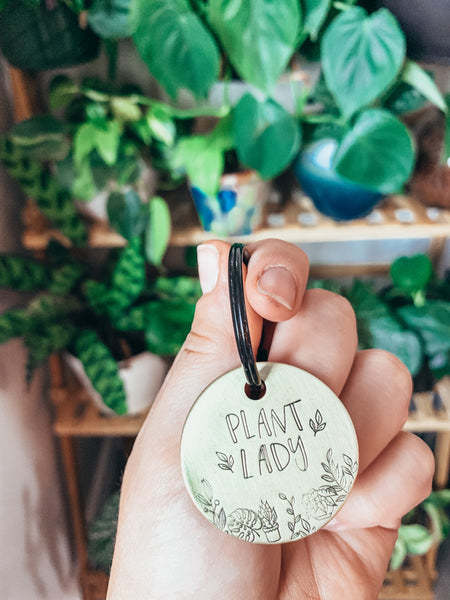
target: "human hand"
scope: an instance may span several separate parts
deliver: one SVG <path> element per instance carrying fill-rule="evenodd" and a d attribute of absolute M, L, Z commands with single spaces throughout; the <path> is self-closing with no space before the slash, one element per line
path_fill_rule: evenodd
<path fill-rule="evenodd" d="M 181 474 L 179 451 L 183 422 L 196 399 L 212 380 L 240 365 L 231 321 L 227 277 L 229 244 L 214 241 L 199 248 L 199 271 L 203 295 L 198 303 L 192 329 L 169 374 L 137 438 L 124 475 L 117 538 L 107 600 L 160 600 L 164 599 L 229 600 L 376 600 L 397 535 L 400 517 L 429 494 L 434 467 L 432 452 L 417 436 L 400 431 L 406 420 L 411 392 L 411 379 L 405 366 L 393 356 L 377 349 L 358 353 L 355 317 L 347 300 L 324 290 L 305 290 L 309 263 L 301 249 L 274 239 L 248 246 L 251 255 L 245 284 L 251 338 L 254 348 L 258 348 L 264 320 L 275 322 L 269 360 L 294 365 L 316 375 L 338 395 L 351 416 L 358 437 L 360 470 L 351 494 L 337 516 L 320 531 L 304 539 L 283 545 L 257 546 L 223 534 L 202 517 L 187 494 Z"/>

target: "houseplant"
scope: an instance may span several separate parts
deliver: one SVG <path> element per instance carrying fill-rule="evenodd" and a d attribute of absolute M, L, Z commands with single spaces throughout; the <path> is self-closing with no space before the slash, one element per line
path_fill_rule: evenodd
<path fill-rule="evenodd" d="M 29 380 L 34 369 L 52 353 L 66 350 L 79 359 L 93 388 L 99 393 L 108 408 L 119 414 L 125 414 L 128 409 L 125 387 L 119 373 L 120 362 L 146 351 L 164 356 L 174 356 L 190 326 L 198 293 L 198 282 L 185 278 L 147 280 L 142 238 L 135 235 L 124 249 L 110 252 L 108 262 L 97 269 L 86 262 L 74 258 L 68 250 L 54 242 L 47 247 L 45 260 L 39 261 L 21 256 L 0 256 L 0 286 L 34 294 L 24 307 L 11 309 L 0 316 L 0 343 L 14 337 L 22 337 L 28 349 L 27 376 Z"/>
<path fill-rule="evenodd" d="M 83 17 L 84 0 L 57 0 L 51 2 L 47 0 L 3 0 L 0 4 L 0 49 L 11 65 L 24 70 L 42 70 L 69 67 L 90 61 L 97 57 L 100 47 L 100 39 L 88 26 Z"/>
<path fill-rule="evenodd" d="M 342 286 L 335 282 L 317 282 L 313 285 L 323 285 L 345 296 L 351 303 L 356 315 L 360 349 L 380 348 L 395 354 L 409 369 L 415 380 L 415 391 L 430 390 L 437 379 L 450 374 L 450 283 L 448 277 L 441 279 L 434 274 L 431 262 L 426 255 L 420 254 L 412 256 L 401 256 L 393 262 L 390 269 L 391 284 L 380 288 L 374 282 L 355 278 L 350 286 Z"/>

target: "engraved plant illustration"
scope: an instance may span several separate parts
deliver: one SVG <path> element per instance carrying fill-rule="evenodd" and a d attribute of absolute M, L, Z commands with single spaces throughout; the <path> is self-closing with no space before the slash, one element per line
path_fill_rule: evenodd
<path fill-rule="evenodd" d="M 262 528 L 269 542 L 276 542 L 281 539 L 278 522 L 278 516 L 274 507 L 271 507 L 267 501 L 261 501 L 259 509 L 258 514 L 261 519 L 262 523 Z"/>
<path fill-rule="evenodd" d="M 221 469 L 224 470 L 228 470 L 234 473 L 233 469 L 234 463 L 234 459 L 232 455 L 227 456 L 225 453 L 217 451 L 216 454 L 220 462 L 219 462 L 217 466 Z"/>
<path fill-rule="evenodd" d="M 314 438 L 317 434 L 317 433 L 324 430 L 326 426 L 326 422 L 323 421 L 322 413 L 318 410 L 316 410 L 315 416 L 313 420 L 312 417 L 309 421 L 309 425 L 312 430 L 314 433 Z"/>
<path fill-rule="evenodd" d="M 280 492 L 279 496 L 281 500 L 287 501 L 289 506 L 286 510 L 287 514 L 291 516 L 292 520 L 288 521 L 288 528 L 291 533 L 291 540 L 305 537 L 316 531 L 316 528 L 309 523 L 300 513 L 296 514 L 294 508 L 295 503 L 295 499 L 293 496 L 289 499 L 285 494 L 281 493 Z"/>

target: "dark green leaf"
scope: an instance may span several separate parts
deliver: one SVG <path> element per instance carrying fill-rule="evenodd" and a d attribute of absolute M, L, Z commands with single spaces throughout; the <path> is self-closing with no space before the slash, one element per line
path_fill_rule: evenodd
<path fill-rule="evenodd" d="M 145 248 L 146 257 L 149 262 L 158 266 L 161 265 L 162 260 L 166 251 L 169 242 L 171 230 L 171 221 L 169 209 L 167 204 L 161 197 L 153 197 L 149 203 L 149 221 L 146 229 Z"/>
<path fill-rule="evenodd" d="M 398 313 L 405 322 L 410 327 L 418 333 L 424 341 L 425 345 L 425 353 L 431 357 L 439 353 L 448 351 L 450 348 L 450 305 L 448 302 L 436 300 L 428 300 L 424 306 L 405 306 L 398 309 Z"/>
<path fill-rule="evenodd" d="M 0 344 L 7 342 L 10 338 L 20 337 L 26 334 L 32 326 L 26 309 L 20 308 L 16 308 L 5 312 L 0 315 Z"/>
<path fill-rule="evenodd" d="M 336 171 L 343 177 L 361 185 L 378 190 L 382 193 L 387 194 L 399 192 L 411 174 L 415 160 L 414 144 L 408 129 L 395 117 L 386 111 L 377 109 L 363 111 L 356 121 L 354 126 L 340 143 L 334 158 Z"/>
<path fill-rule="evenodd" d="M 54 117 L 47 115 L 43 115 L 30 118 L 15 125 L 9 135 L 10 140 L 23 151 L 25 156 L 32 160 L 37 160 L 41 162 L 48 161 L 59 161 L 66 157 L 70 149 L 70 145 L 69 141 L 66 137 L 64 127 L 62 123 Z"/>
<path fill-rule="evenodd" d="M 281 3 L 270 0 L 254 0 L 250 2 L 243 0 L 235 0 L 232 4 L 227 0 L 210 0 L 208 7 L 208 18 L 223 46 L 231 63 L 243 80 L 269 91 L 285 68 L 294 51 L 300 26 L 301 10 L 299 0 L 285 0 Z"/>
<path fill-rule="evenodd" d="M 142 243 L 140 237 L 134 236 L 129 242 L 126 248 L 121 252 L 120 257 L 114 270 L 112 277 L 111 291 L 113 295 L 115 303 L 122 309 L 126 308 L 132 304 L 137 298 L 144 288 L 145 282 L 145 263 L 142 251 Z"/>
<path fill-rule="evenodd" d="M 219 77 L 219 53 L 215 40 L 198 16 L 194 13 L 186 0 L 136 0 L 133 9 L 133 17 L 135 28 L 133 39 L 140 54 L 150 71 L 172 98 L 176 98 L 180 89 L 185 88 L 198 98 L 205 97 L 213 82 Z"/>
<path fill-rule="evenodd" d="M 195 309 L 195 305 L 188 304 L 182 301 L 166 301 L 155 301 L 150 303 L 149 310 L 147 314 L 147 322 L 146 341 L 148 350 L 156 354 L 166 356 L 173 356 L 178 352 L 186 337 L 189 332 Z"/>
<path fill-rule="evenodd" d="M 418 254 L 410 257 L 404 256 L 397 259 L 393 262 L 390 268 L 390 275 L 395 286 L 404 291 L 409 293 L 425 288 L 430 280 L 433 272 L 432 264 L 428 256 L 422 254 Z"/>
<path fill-rule="evenodd" d="M 118 366 L 107 347 L 102 343 L 95 331 L 85 330 L 79 332 L 72 344 L 71 349 L 74 354 L 80 359 L 86 372 L 94 388 L 101 396 L 106 405 L 118 414 L 126 414 L 127 408 L 124 386 L 119 374 Z"/>
<path fill-rule="evenodd" d="M 233 128 L 236 148 L 239 160 L 243 165 L 257 170 L 263 178 L 269 179 L 281 173 L 290 163 L 298 151 L 301 140 L 301 133 L 298 121 L 273 100 L 258 101 L 252 94 L 245 94 L 233 110 Z"/>
<path fill-rule="evenodd" d="M 329 89 L 333 94 L 343 114 L 348 118 L 361 108 L 368 105 L 388 89 L 397 76 L 403 64 L 406 47 L 404 35 L 392 13 L 385 9 L 381 9 L 369 16 L 363 8 L 355 7 L 338 15 L 327 29 L 322 39 L 321 54 L 324 73 Z"/>
<path fill-rule="evenodd" d="M 46 265 L 42 263 L 27 257 L 2 255 L 0 258 L 0 286 L 7 287 L 19 291 L 32 291 L 44 289 L 48 287 L 51 278 L 49 270 Z"/>
<path fill-rule="evenodd" d="M 64 75 L 57 75 L 51 82 L 49 88 L 49 101 L 50 109 L 54 110 L 65 107 L 79 91 L 78 86 L 68 77 Z"/>
<path fill-rule="evenodd" d="M 128 240 L 140 234 L 144 230 L 146 223 L 146 207 L 143 205 L 139 196 L 135 191 L 130 189 L 124 193 L 120 192 L 112 192 L 109 196 L 107 202 L 107 209 L 108 219 L 112 227 L 121 235 Z"/>

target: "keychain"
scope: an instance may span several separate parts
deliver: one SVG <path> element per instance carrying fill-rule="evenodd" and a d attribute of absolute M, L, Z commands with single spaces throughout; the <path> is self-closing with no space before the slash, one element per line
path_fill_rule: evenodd
<path fill-rule="evenodd" d="M 181 441 L 181 466 L 186 487 L 195 505 L 210 522 L 224 532 L 249 542 L 267 544 L 288 542 L 305 537 L 317 531 L 335 516 L 349 495 L 358 471 L 358 445 L 352 422 L 340 399 L 320 380 L 306 371 L 290 365 L 268 362 L 254 362 L 245 305 L 242 265 L 247 252 L 242 244 L 233 244 L 229 257 L 229 288 L 233 326 L 242 366 L 227 373 L 210 384 L 197 399 L 186 420 Z"/>

